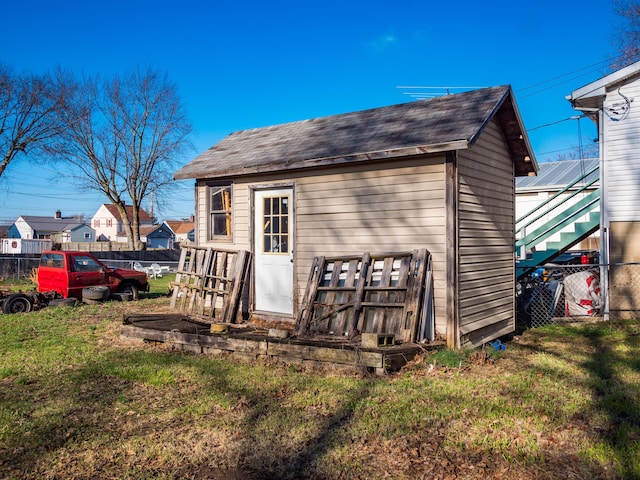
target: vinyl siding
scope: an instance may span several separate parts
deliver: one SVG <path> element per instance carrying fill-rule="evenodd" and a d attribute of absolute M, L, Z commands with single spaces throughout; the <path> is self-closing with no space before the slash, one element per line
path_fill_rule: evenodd
<path fill-rule="evenodd" d="M 418 248 L 427 248 L 433 255 L 435 280 L 436 314 L 439 330 L 444 333 L 444 308 L 445 234 L 444 157 L 439 155 L 389 162 L 378 162 L 360 166 L 338 167 L 290 174 L 286 179 L 275 175 L 256 176 L 235 180 L 233 188 L 233 243 L 206 242 L 207 195 L 205 186 L 198 186 L 198 212 L 199 242 L 222 248 L 235 248 L 252 249 L 251 233 L 250 196 L 251 188 L 280 187 L 286 183 L 294 188 L 295 256 L 295 276 L 297 289 L 293 304 L 298 303 L 304 292 L 313 258 L 320 255 L 329 256 L 353 254 L 409 251 Z"/>
<path fill-rule="evenodd" d="M 636 78 L 626 85 L 620 86 L 620 92 L 633 101 L 630 105 L 628 115 L 615 117 L 603 116 L 604 144 L 604 154 L 606 186 L 605 196 L 609 221 L 640 221 L 640 170 L 638 166 L 640 162 L 640 109 L 637 104 L 640 94 L 640 78 Z M 605 112 L 607 107 L 625 100 L 618 92 L 618 85 L 608 92 L 604 102 Z"/>
<path fill-rule="evenodd" d="M 514 193 L 513 166 L 502 131 L 494 121 L 487 126 L 482 135 L 469 151 L 459 151 L 458 160 L 459 188 L 458 205 L 458 308 L 461 342 L 477 345 L 513 330 L 515 323 L 514 297 Z"/>

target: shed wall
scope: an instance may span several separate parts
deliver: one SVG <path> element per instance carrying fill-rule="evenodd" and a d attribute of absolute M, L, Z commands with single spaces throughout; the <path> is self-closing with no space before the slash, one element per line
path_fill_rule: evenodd
<path fill-rule="evenodd" d="M 483 133 L 470 150 L 458 152 L 459 191 L 458 204 L 459 231 L 458 236 L 458 313 L 460 328 L 461 344 L 469 343 L 477 345 L 513 331 L 515 324 L 514 290 L 515 286 L 514 247 L 514 172 L 506 141 L 499 127 L 494 120 L 485 129 Z"/>
<path fill-rule="evenodd" d="M 445 241 L 445 189 L 444 156 L 437 155 L 389 162 L 378 162 L 346 167 L 342 166 L 320 170 L 292 173 L 286 177 L 271 175 L 250 177 L 235 180 L 233 190 L 233 244 L 206 242 L 207 193 L 202 181 L 198 189 L 198 240 L 200 244 L 253 250 L 251 239 L 251 188 L 288 185 L 294 186 L 295 245 L 294 250 L 296 291 L 294 297 L 295 312 L 304 292 L 313 257 L 320 255 L 330 256 L 351 254 L 406 251 L 426 247 L 433 255 L 437 330 L 445 334 L 444 277 L 446 256 Z"/>

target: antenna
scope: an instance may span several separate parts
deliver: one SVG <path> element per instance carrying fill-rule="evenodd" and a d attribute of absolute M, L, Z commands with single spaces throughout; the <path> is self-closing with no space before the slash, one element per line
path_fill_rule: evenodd
<path fill-rule="evenodd" d="M 407 95 L 415 99 L 423 99 L 432 98 L 438 96 L 450 95 L 452 93 L 459 93 L 470 90 L 480 89 L 486 87 L 462 86 L 455 87 L 453 86 L 396 86 L 396 88 L 406 90 L 402 92 L 403 95 Z"/>

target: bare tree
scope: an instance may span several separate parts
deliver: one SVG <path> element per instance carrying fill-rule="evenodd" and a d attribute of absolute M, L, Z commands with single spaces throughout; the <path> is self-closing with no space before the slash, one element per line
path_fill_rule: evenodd
<path fill-rule="evenodd" d="M 60 107 L 60 99 L 49 77 L 29 74 L 16 74 L 9 66 L 0 64 L 0 177 L 20 153 L 24 154 L 31 153 L 39 149 L 57 133 L 58 129 L 57 119 L 55 114 Z"/>
<path fill-rule="evenodd" d="M 48 147 L 49 153 L 67 162 L 76 170 L 73 174 L 84 186 L 100 191 L 116 206 L 124 225 L 130 249 L 141 250 L 139 211 L 143 201 L 151 194 L 156 194 L 171 183 L 177 157 L 190 145 L 188 139 L 192 128 L 178 95 L 176 86 L 165 75 L 148 69 L 144 71 L 139 70 L 105 80 L 98 77 L 78 79 L 68 72 L 58 72 L 58 85 L 65 95 L 65 105 L 61 117 L 62 132 L 55 144 Z M 127 200 L 131 202 L 132 209 L 127 209 Z"/>
<path fill-rule="evenodd" d="M 599 149 L 598 144 L 594 143 L 589 143 L 584 145 L 572 147 L 572 148 L 563 152 L 557 154 L 551 158 L 547 160 L 554 161 L 573 160 L 577 160 L 593 158 L 598 158 L 599 153 Z"/>
<path fill-rule="evenodd" d="M 622 19 L 622 23 L 617 29 L 614 38 L 614 43 L 619 55 L 618 59 L 614 63 L 612 67 L 616 70 L 636 61 L 640 58 L 640 0 L 614 0 L 616 12 Z"/>

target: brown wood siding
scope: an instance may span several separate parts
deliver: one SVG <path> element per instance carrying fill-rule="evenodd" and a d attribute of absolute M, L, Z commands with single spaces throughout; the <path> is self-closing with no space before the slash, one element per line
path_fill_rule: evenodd
<path fill-rule="evenodd" d="M 459 152 L 458 161 L 459 182 L 458 281 L 458 300 L 461 343 L 480 344 L 498 337 L 515 326 L 514 294 L 514 195 L 513 164 L 507 149 L 507 144 L 499 127 L 493 120 L 470 150 Z"/>
<path fill-rule="evenodd" d="M 289 172 L 286 178 L 276 175 L 253 176 L 233 181 L 233 243 L 206 242 L 207 193 L 203 180 L 198 188 L 199 243 L 218 247 L 247 249 L 252 251 L 250 202 L 251 188 L 290 185 L 294 187 L 295 235 L 294 249 L 296 289 L 294 305 L 303 297 L 313 258 L 320 255 L 333 256 L 353 254 L 408 251 L 418 248 L 427 248 L 433 256 L 437 330 L 445 334 L 444 316 L 445 258 L 444 156 L 436 155 L 407 160 L 400 160 L 345 167 L 336 167 L 303 172 Z"/>

